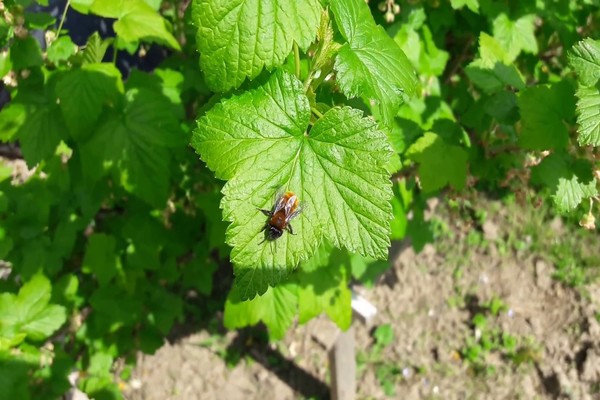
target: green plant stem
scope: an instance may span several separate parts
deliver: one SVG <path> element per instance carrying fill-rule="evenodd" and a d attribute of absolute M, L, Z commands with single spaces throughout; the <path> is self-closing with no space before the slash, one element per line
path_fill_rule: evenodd
<path fill-rule="evenodd" d="M 57 31 L 56 37 L 58 38 L 62 29 L 64 22 L 66 18 L 66 14 L 70 6 L 70 0 L 67 0 L 67 2 L 63 11 L 59 25 Z"/>
<path fill-rule="evenodd" d="M 313 71 L 311 70 L 308 75 L 307 78 L 304 83 L 304 91 L 307 92 L 309 87 L 312 82 L 313 78 Z"/>
<path fill-rule="evenodd" d="M 323 118 L 323 114 L 314 107 L 311 107 L 311 109 L 312 113 L 316 115 L 319 118 Z"/>
<path fill-rule="evenodd" d="M 293 49 L 294 49 L 295 65 L 295 74 L 298 79 L 300 79 L 300 74 L 301 70 L 300 63 L 300 59 L 299 48 L 296 42 L 294 42 Z"/>

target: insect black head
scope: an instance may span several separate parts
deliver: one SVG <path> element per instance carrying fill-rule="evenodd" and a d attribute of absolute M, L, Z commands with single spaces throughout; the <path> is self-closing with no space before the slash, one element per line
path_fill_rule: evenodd
<path fill-rule="evenodd" d="M 272 241 L 277 239 L 282 236 L 283 232 L 283 230 L 271 225 L 270 225 L 266 227 L 265 232 L 265 236 L 266 240 Z"/>

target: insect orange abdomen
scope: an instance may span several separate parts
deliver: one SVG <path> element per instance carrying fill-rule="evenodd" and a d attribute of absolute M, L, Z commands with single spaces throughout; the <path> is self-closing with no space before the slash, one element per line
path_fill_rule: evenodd
<path fill-rule="evenodd" d="M 292 206 L 290 210 L 290 213 L 294 212 L 296 209 L 298 205 L 298 199 L 293 192 L 289 191 L 283 195 L 284 202 L 288 202 L 291 197 L 294 196 L 295 196 L 293 205 Z"/>

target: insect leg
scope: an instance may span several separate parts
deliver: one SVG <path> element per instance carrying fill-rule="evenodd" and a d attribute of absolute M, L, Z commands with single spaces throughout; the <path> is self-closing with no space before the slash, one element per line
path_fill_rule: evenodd
<path fill-rule="evenodd" d="M 293 229 L 291 225 L 292 224 L 288 224 L 286 228 L 290 234 L 295 235 L 296 235 L 293 231 Z"/>
<path fill-rule="evenodd" d="M 267 216 L 270 216 L 268 217 L 272 216 L 272 212 L 270 210 L 258 209 L 260 211 Z"/>

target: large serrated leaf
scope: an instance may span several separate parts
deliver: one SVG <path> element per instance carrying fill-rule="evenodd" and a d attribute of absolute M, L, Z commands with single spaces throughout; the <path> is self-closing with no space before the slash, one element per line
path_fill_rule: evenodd
<path fill-rule="evenodd" d="M 208 84 L 214 91 L 224 92 L 239 86 L 246 78 L 255 78 L 265 67 L 269 69 L 282 64 L 291 51 L 294 41 L 305 51 L 316 36 L 321 11 L 321 7 L 318 0 L 236 0 L 230 1 L 208 0 L 194 0 L 192 19 L 198 28 L 197 41 L 200 53 L 200 62 Z"/>
<path fill-rule="evenodd" d="M 311 255 L 323 237 L 329 239 L 334 245 L 374 257 L 385 258 L 389 244 L 392 193 L 386 166 L 392 153 L 386 134 L 378 130 L 374 120 L 361 117 L 363 112 L 347 108 L 332 108 L 307 131 L 310 112 L 308 100 L 303 93 L 302 84 L 292 75 L 279 71 L 258 88 L 218 104 L 198 121 L 198 127 L 191 144 L 220 179 L 229 179 L 223 190 L 225 196 L 221 205 L 225 219 L 232 222 L 227 231 L 226 240 L 233 247 L 231 258 L 235 265 L 236 279 L 242 298 L 250 298 L 278 282 L 303 259 Z M 306 210 L 292 222 L 296 236 L 286 234 L 276 241 L 261 243 L 266 217 L 256 209 L 270 209 L 280 189 L 294 191 Z"/>
<path fill-rule="evenodd" d="M 588 198 L 597 195 L 596 181 L 592 180 L 588 182 L 581 182 L 577 176 L 574 175 L 568 178 L 559 178 L 558 183 L 557 190 L 553 197 L 556 205 L 560 212 L 569 212 L 576 208 L 584 198 Z"/>
<path fill-rule="evenodd" d="M 87 64 L 78 69 L 71 70 L 62 74 L 56 86 L 56 91 L 60 108 L 73 137 L 80 140 L 90 135 L 102 110 L 103 102 L 115 98 L 119 92 L 123 92 L 120 72 L 113 64 L 105 64 Z"/>
<path fill-rule="evenodd" d="M 122 113 L 106 114 L 105 120 L 98 128 L 92 137 L 81 144 L 82 164 L 86 179 L 94 181 L 105 175 L 108 169 L 114 170 L 122 186 L 128 191 L 135 194 L 150 204 L 157 206 L 163 205 L 168 193 L 170 158 L 169 147 L 180 145 L 183 137 L 178 121 L 171 111 L 171 102 L 159 93 L 145 89 L 131 89 L 126 94 L 125 106 Z"/>
<path fill-rule="evenodd" d="M 576 108 L 578 116 L 576 121 L 579 125 L 578 132 L 579 133 L 578 140 L 581 145 L 587 145 L 600 146 L 600 44 L 600 43 L 588 38 L 575 45 L 569 54 L 569 62 L 576 72 L 579 84 L 579 87 L 576 93 L 578 100 Z"/>
<path fill-rule="evenodd" d="M 448 184 L 452 185 L 455 189 L 460 190 L 464 188 L 466 182 L 467 172 L 467 164 L 468 156 L 465 150 L 460 147 L 446 143 L 439 135 L 431 132 L 426 132 L 423 137 L 419 138 L 406 152 L 406 156 L 411 159 L 420 163 L 418 171 L 421 186 L 424 192 L 431 192 L 440 189 Z"/>
<path fill-rule="evenodd" d="M 581 87 L 577 90 L 576 95 L 578 98 L 576 108 L 578 116 L 577 119 L 579 136 L 578 137 L 578 142 L 582 145 L 600 146 L 600 89 L 597 87 Z"/>
<path fill-rule="evenodd" d="M 348 287 L 349 275 L 349 260 L 344 251 L 334 251 L 333 255 L 331 244 L 324 243 L 313 257 L 302 264 L 301 270 L 296 276 L 298 283 L 298 303 L 299 323 L 304 323 L 324 312 L 337 324 L 340 329 L 345 330 L 350 326 L 352 318 L 351 298 L 352 294 Z"/>
<path fill-rule="evenodd" d="M 101 233 L 94 233 L 88 239 L 87 248 L 81 268 L 84 273 L 94 273 L 98 281 L 101 286 L 105 286 L 118 271 L 117 257 L 115 252 L 116 242 L 115 237 Z"/>
<path fill-rule="evenodd" d="M 283 338 L 287 330 L 290 326 L 296 314 L 297 302 L 296 286 L 292 284 L 284 284 L 273 288 L 269 288 L 263 295 L 257 296 L 252 300 L 242 301 L 238 292 L 235 288 L 230 291 L 228 298 L 225 304 L 224 319 L 224 324 L 228 329 L 233 329 L 256 324 L 262 321 L 269 329 L 270 337 L 275 340 Z"/>
<path fill-rule="evenodd" d="M 9 117 L 13 116 L 17 117 L 12 122 L 10 129 L 19 141 L 23 155 L 29 166 L 33 166 L 39 162 L 53 155 L 62 138 L 66 137 L 66 127 L 57 104 L 55 96 L 49 88 L 51 84 L 47 81 L 45 86 L 35 84 L 30 86 L 23 85 L 13 102 L 7 109 Z M 50 76 L 49 81 L 55 77 Z"/>
<path fill-rule="evenodd" d="M 348 43 L 341 47 L 335 62 L 335 69 L 338 74 L 337 78 L 341 89 L 348 97 L 361 97 L 366 100 L 380 105 L 380 109 L 386 124 L 390 125 L 397 109 L 406 97 L 410 97 L 416 93 L 418 86 L 418 81 L 412 65 L 402 50 L 388 35 L 382 27 L 376 25 L 369 9 L 363 0 L 333 0 L 330 5 L 335 16 L 335 20 L 342 34 Z"/>
<path fill-rule="evenodd" d="M 520 93 L 518 100 L 522 122 L 522 127 L 519 138 L 519 144 L 527 149 L 535 150 L 558 149 L 564 148 L 568 142 L 568 132 L 564 122 L 569 120 L 573 117 L 574 107 L 574 98 L 572 90 L 568 84 L 559 83 L 548 86 L 537 86 L 528 88 Z"/>
<path fill-rule="evenodd" d="M 578 76 L 579 82 L 584 86 L 592 86 L 596 84 L 600 78 L 600 42 L 588 38 L 575 45 L 568 54 L 569 63 L 574 69 Z"/>

